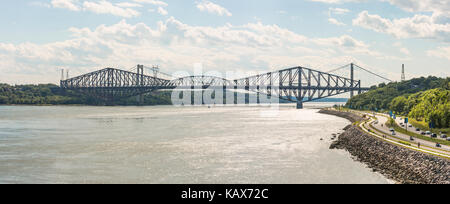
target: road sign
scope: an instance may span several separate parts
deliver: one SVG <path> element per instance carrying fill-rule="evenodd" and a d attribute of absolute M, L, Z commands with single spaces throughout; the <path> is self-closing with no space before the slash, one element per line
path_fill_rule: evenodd
<path fill-rule="evenodd" d="M 391 111 L 389 112 L 391 119 L 393 116 L 393 112 Z"/>
<path fill-rule="evenodd" d="M 409 120 L 408 118 L 405 118 L 405 124 L 408 124 Z"/>
<path fill-rule="evenodd" d="M 429 128 L 431 129 L 435 128 L 435 124 L 432 122 L 429 123 Z"/>

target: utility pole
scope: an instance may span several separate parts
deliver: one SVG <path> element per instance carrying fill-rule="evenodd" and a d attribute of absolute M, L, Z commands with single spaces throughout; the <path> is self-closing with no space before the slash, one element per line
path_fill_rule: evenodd
<path fill-rule="evenodd" d="M 67 70 L 66 73 L 66 79 L 69 79 L 69 70 Z"/>
<path fill-rule="evenodd" d="M 406 80 L 405 71 L 405 66 L 406 65 L 402 64 L 402 73 L 401 80 L 402 82 Z"/>

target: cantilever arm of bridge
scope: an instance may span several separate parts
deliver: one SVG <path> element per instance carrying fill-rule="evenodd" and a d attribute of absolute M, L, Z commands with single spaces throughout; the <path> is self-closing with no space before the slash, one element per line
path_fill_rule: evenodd
<path fill-rule="evenodd" d="M 127 71 L 111 68 L 107 68 L 69 79 L 61 81 L 61 88 L 67 90 L 74 90 L 83 92 L 107 100 L 111 100 L 139 95 L 158 90 L 189 89 L 193 90 L 198 89 L 207 89 L 233 91 L 242 90 L 248 92 L 253 92 L 279 98 L 285 100 L 296 102 L 301 106 L 303 102 L 312 101 L 341 94 L 348 92 L 356 92 L 361 93 L 369 90 L 369 88 L 361 87 L 361 81 L 315 70 L 303 67 L 290 68 L 235 80 L 228 80 L 223 78 L 210 76 L 190 76 L 172 80 L 168 80 Z"/>

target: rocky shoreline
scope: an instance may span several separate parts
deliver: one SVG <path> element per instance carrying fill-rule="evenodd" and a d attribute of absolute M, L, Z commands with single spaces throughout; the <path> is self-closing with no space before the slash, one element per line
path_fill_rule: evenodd
<path fill-rule="evenodd" d="M 355 160 L 365 163 L 370 168 L 374 171 L 382 174 L 388 178 L 402 184 L 450 184 L 450 160 L 416 151 L 400 147 L 378 139 L 365 133 L 356 126 L 350 126 L 345 132 L 339 136 L 337 141 L 333 142 L 329 149 L 345 149 L 353 156 Z M 319 113 L 327 114 L 342 117 L 354 122 L 363 119 L 359 116 L 354 114 L 329 110 L 321 110 Z"/>

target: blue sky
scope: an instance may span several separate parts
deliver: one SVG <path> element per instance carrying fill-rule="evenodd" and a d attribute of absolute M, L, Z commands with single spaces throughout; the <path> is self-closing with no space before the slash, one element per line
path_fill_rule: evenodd
<path fill-rule="evenodd" d="M 182 70 L 191 71 L 196 63 L 202 63 L 204 71 L 232 72 L 244 75 L 248 72 L 264 72 L 298 65 L 325 71 L 353 62 L 395 80 L 399 80 L 401 64 L 406 64 L 408 78 L 426 75 L 449 76 L 450 71 L 450 0 L 303 0 L 200 0 L 194 1 L 182 0 L 16 0 L 1 2 L 0 15 L 0 82 L 16 84 L 31 83 L 58 83 L 60 76 L 58 69 L 62 68 L 69 69 L 72 76 L 106 67 L 130 68 L 137 64 L 153 65 L 158 64 L 164 72 L 171 73 Z M 359 78 L 372 83 L 382 82 L 360 73 Z"/>

